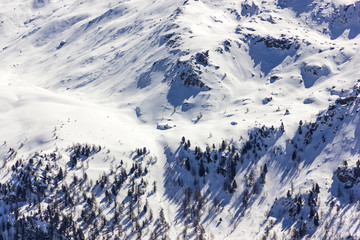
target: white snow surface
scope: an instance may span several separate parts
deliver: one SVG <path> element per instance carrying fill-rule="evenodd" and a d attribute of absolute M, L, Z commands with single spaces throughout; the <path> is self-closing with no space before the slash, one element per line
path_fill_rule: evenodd
<path fill-rule="evenodd" d="M 145 147 L 158 158 L 150 177 L 158 183 L 158 194 L 149 198 L 150 205 L 157 209 L 163 208 L 170 224 L 169 237 L 175 240 L 182 230 L 175 221 L 179 206 L 168 198 L 165 180 L 167 159 L 166 149 L 176 152 L 182 136 L 191 140 L 191 145 L 204 147 L 227 140 L 240 149 L 252 129 L 263 126 L 278 128 L 284 122 L 285 132 L 274 144 L 289 152 L 287 142 L 296 138 L 299 121 L 312 122 L 340 97 L 349 97 L 360 78 L 360 24 L 359 19 L 360 1 L 350 0 L 305 1 L 285 0 L 274 1 L 246 0 L 239 1 L 227 0 L 198 1 L 158 0 L 149 1 L 133 0 L 110 1 L 50 0 L 38 1 L 0 0 L 0 156 L 5 157 L 10 147 L 16 149 L 18 158 L 26 157 L 36 152 L 50 152 L 56 148 L 63 152 L 74 143 L 86 143 L 104 146 L 116 160 L 131 161 L 130 153 L 138 147 Z M 358 222 L 358 204 L 348 205 L 341 214 L 344 219 L 357 219 L 355 224 L 349 220 L 338 224 L 335 211 L 329 213 L 334 172 L 346 159 L 354 166 L 359 156 L 359 115 L 356 110 L 358 104 L 345 111 L 352 116 L 343 122 L 322 149 L 306 152 L 303 158 L 312 160 L 301 162 L 292 175 L 283 174 L 293 167 L 292 163 L 284 163 L 267 153 L 262 156 L 257 166 L 267 162 L 269 170 L 266 183 L 251 207 L 241 219 L 233 220 L 242 192 L 241 187 L 235 192 L 216 218 L 203 222 L 208 239 L 260 239 L 266 231 L 266 213 L 277 199 L 284 197 L 293 184 L 296 192 L 307 192 L 315 181 L 321 188 L 319 209 L 324 215 L 320 226 L 308 236 L 314 239 L 322 239 L 326 220 L 332 226 L 340 226 L 336 236 L 340 238 L 349 235 L 359 238 Z M 94 180 L 104 171 L 109 170 L 110 161 L 95 157 L 90 163 L 89 174 Z M 181 74 L 190 72 L 198 76 L 204 86 L 185 86 Z M 279 239 L 289 237 L 288 229 L 283 218 L 273 228 Z M 238 186 L 243 182 L 245 172 L 236 175 Z M 282 46 L 270 46 L 265 45 L 278 40 Z M 8 179 L 3 173 L 1 183 Z M 205 62 L 200 59 L 200 55 L 204 56 Z M 62 165 L 69 159 L 64 159 Z"/>

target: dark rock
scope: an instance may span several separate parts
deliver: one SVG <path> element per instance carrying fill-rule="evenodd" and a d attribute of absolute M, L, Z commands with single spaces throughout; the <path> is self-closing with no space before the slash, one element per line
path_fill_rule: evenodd
<path fill-rule="evenodd" d="M 204 66 L 210 65 L 209 64 L 208 60 L 209 54 L 209 50 L 207 50 L 207 51 L 199 53 L 198 53 L 195 55 L 196 63 L 201 64 Z"/>
<path fill-rule="evenodd" d="M 353 183 L 350 181 L 349 181 L 345 183 L 344 187 L 345 189 L 349 189 L 353 187 Z"/>
<path fill-rule="evenodd" d="M 266 98 L 262 100 L 262 102 L 264 105 L 272 101 L 273 100 L 272 97 L 266 97 Z"/>
<path fill-rule="evenodd" d="M 270 77 L 270 83 L 274 83 L 275 81 L 279 80 L 280 77 L 279 77 L 275 75 L 274 75 Z"/>
<path fill-rule="evenodd" d="M 346 105 L 352 102 L 357 98 L 353 96 L 349 96 L 351 97 L 341 98 L 336 99 L 336 100 L 335 102 L 342 105 Z"/>

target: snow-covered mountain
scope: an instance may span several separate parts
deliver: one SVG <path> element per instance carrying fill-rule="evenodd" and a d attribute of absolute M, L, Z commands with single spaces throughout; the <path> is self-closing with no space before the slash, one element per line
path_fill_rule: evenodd
<path fill-rule="evenodd" d="M 360 171 L 359 130 L 360 56 L 360 0 L 270 0 L 212 0 L 97 1 L 1 0 L 0 5 L 0 172 L 0 239 L 302 239 L 360 239 L 359 223 Z"/>

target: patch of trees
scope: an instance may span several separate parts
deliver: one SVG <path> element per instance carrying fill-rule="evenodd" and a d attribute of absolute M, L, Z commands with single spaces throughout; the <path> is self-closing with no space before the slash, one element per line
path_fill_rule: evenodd
<path fill-rule="evenodd" d="M 123 239 L 133 236 L 139 239 L 150 232 L 144 232 L 154 221 L 153 212 L 145 196 L 153 193 L 153 188 L 148 186 L 147 175 L 150 165 L 143 162 L 144 158 L 134 159 L 134 163 L 127 169 L 122 163 L 116 168 L 103 173 L 94 183 L 88 176 L 84 168 L 81 175 L 80 173 L 82 166 L 77 169 L 58 166 L 58 161 L 61 156 L 57 151 L 50 154 L 37 154 L 27 159 L 18 159 L 8 170 L 11 177 L 8 181 L 0 184 L 0 193 L 2 197 L 0 204 L 0 227 L 2 231 L 0 235 L 1 239 L 59 239 Z M 101 149 L 78 144 L 71 147 L 70 155 L 77 156 L 79 159 L 98 153 Z M 167 229 L 162 227 L 161 237 L 166 234 Z"/>
<path fill-rule="evenodd" d="M 321 221 L 320 216 L 318 212 L 319 206 L 319 194 L 321 189 L 317 183 L 313 183 L 312 188 L 304 193 L 295 194 L 293 184 L 287 192 L 286 196 L 276 200 L 273 205 L 269 212 L 269 216 L 273 216 L 278 219 L 284 218 L 283 222 L 284 221 L 290 222 L 288 226 L 293 225 L 290 229 L 290 233 L 292 238 L 296 239 L 300 239 L 309 233 L 309 229 L 313 229 L 318 227 Z"/>
<path fill-rule="evenodd" d="M 101 151 L 103 149 L 102 148 L 99 144 L 99 146 L 94 145 L 82 144 L 77 143 L 79 144 L 75 144 L 67 149 L 71 152 L 70 157 L 70 161 L 71 167 L 75 168 L 79 160 L 83 161 L 85 160 L 92 155 L 97 153 Z"/>

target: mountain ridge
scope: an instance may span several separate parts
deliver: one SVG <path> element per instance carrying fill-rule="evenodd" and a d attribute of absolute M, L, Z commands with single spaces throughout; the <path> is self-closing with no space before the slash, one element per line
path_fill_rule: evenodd
<path fill-rule="evenodd" d="M 303 1 L 235 1 L 229 0 L 207 1 L 112 1 L 105 3 L 97 1 L 3 1 L 0 13 L 0 103 L 0 154 L 2 161 L 0 172 L 1 238 L 6 239 L 41 237 L 47 239 L 311 239 L 359 239 L 358 222 L 358 158 L 359 64 L 360 2 L 351 0 Z"/>

